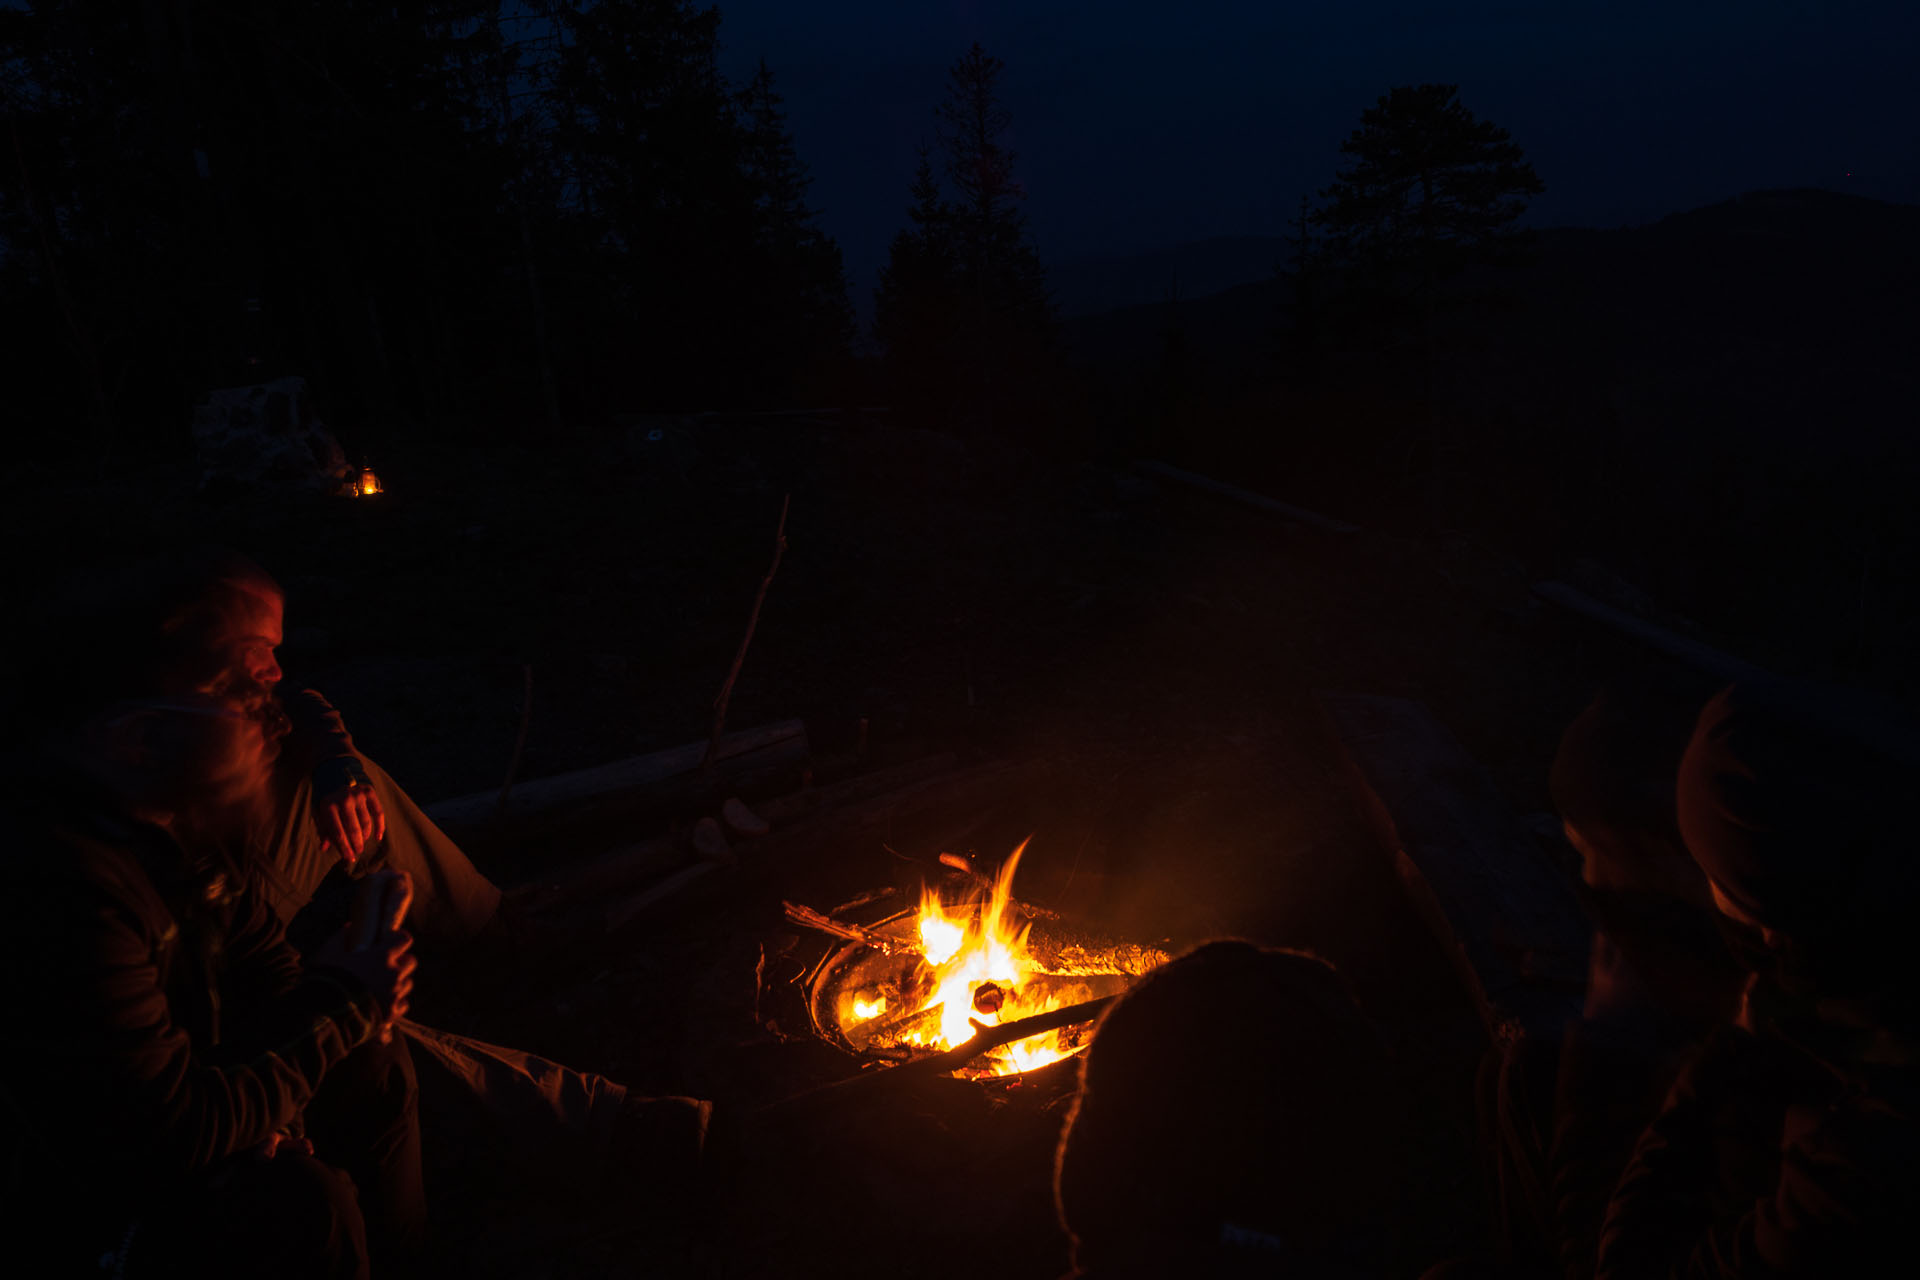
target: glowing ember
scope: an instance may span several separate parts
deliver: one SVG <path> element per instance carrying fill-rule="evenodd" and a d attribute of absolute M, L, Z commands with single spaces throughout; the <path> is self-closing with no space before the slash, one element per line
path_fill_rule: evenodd
<path fill-rule="evenodd" d="M 852 1017 L 859 1021 L 867 1021 L 885 1012 L 889 1005 L 884 996 L 879 996 L 870 1001 L 855 997 L 852 1006 Z"/>
<path fill-rule="evenodd" d="M 932 972 L 932 993 L 919 1008 L 922 1013 L 938 1012 L 939 1034 L 908 1033 L 909 1042 L 944 1051 L 971 1039 L 979 1028 L 998 1025 L 1060 1008 L 1073 1000 L 1048 984 L 1030 983 L 1039 973 L 1028 961 L 1026 942 L 1029 929 L 1008 919 L 1013 879 L 1026 844 L 1022 843 L 999 870 L 984 908 L 971 903 L 952 914 L 933 890 L 923 892 L 918 924 L 924 962 Z M 1044 1033 L 992 1050 L 985 1059 L 994 1075 L 1026 1072 L 1075 1052 L 1069 1029 Z"/>

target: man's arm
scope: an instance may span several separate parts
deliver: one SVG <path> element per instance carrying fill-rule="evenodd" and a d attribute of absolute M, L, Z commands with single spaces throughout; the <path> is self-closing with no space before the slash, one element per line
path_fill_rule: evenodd
<path fill-rule="evenodd" d="M 1601 1236 L 1597 1280 L 1725 1280 L 1778 1274 L 1758 1240 L 1770 1211 L 1769 1192 L 1786 1176 L 1779 1159 L 1785 1100 L 1800 1080 L 1800 1066 L 1785 1051 L 1748 1032 L 1727 1027 L 1713 1037 L 1675 1083 L 1659 1116 L 1643 1133 L 1610 1202 Z"/>
<path fill-rule="evenodd" d="M 386 819 L 377 792 L 371 787 L 365 768 L 339 713 L 316 690 L 306 689 L 284 696 L 282 701 L 313 784 L 313 820 L 323 843 L 351 863 L 385 837 Z"/>
<path fill-rule="evenodd" d="M 283 694 L 281 701 L 304 759 L 314 774 L 315 795 L 326 795 L 354 781 L 365 784 L 366 778 L 357 750 L 339 712 L 316 690 L 302 689 Z"/>

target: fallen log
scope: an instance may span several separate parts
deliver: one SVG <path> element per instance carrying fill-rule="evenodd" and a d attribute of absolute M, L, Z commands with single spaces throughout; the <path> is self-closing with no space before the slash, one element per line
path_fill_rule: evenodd
<path fill-rule="evenodd" d="M 591 860 L 537 877 L 544 892 L 572 901 L 624 891 L 680 869 L 696 858 L 683 836 L 664 835 L 622 845 Z M 778 829 L 784 829 L 817 814 L 830 813 L 850 803 L 861 802 L 953 770 L 955 757 L 946 754 L 850 778 L 829 786 L 805 788 L 755 806 L 755 811 Z M 741 847 L 751 850 L 763 837 L 754 837 Z"/>
<path fill-rule="evenodd" d="M 698 773 L 708 745 L 704 742 L 688 744 L 583 770 L 517 784 L 503 807 L 499 791 L 479 792 L 427 805 L 426 815 L 447 830 L 472 831 L 501 820 L 517 823 L 617 801 L 640 804 L 724 789 L 748 774 L 770 772 L 803 764 L 809 751 L 804 726 L 800 720 L 789 720 L 724 736 L 718 744 L 711 778 Z"/>
<path fill-rule="evenodd" d="M 1135 464 L 1136 471 L 1224 497 L 1246 506 L 1280 516 L 1288 520 L 1335 534 L 1349 535 L 1361 531 L 1359 526 L 1325 516 L 1307 509 L 1224 483 L 1203 475 L 1183 470 L 1156 461 L 1140 461 Z"/>
<path fill-rule="evenodd" d="M 888 792 L 848 804 L 825 807 L 788 828 L 742 844 L 742 871 L 757 876 L 769 875 L 776 868 L 804 860 L 807 853 L 826 844 L 842 846 L 866 838 L 871 831 L 922 816 L 929 810 L 950 807 L 978 812 L 997 793 L 1009 776 L 1035 767 L 1032 763 L 996 762 L 920 779 Z M 605 913 L 610 932 L 632 923 L 642 912 L 630 903 L 616 903 Z M 643 907 L 651 907 L 661 900 L 648 889 Z M 843 784 L 851 788 L 862 780 L 855 779 Z M 705 878 L 710 886 L 719 883 L 717 879 Z"/>
<path fill-rule="evenodd" d="M 703 861 L 687 867 L 667 877 L 648 890 L 610 908 L 606 917 L 606 932 L 612 933 L 626 927 L 656 905 L 677 895 L 690 886 L 722 868 L 724 864 L 710 861 Z"/>
<path fill-rule="evenodd" d="M 1768 679 L 1770 675 L 1763 668 L 1598 600 L 1566 584 L 1544 580 L 1530 587 L 1534 596 L 1606 626 L 1717 680 L 1727 683 Z"/>

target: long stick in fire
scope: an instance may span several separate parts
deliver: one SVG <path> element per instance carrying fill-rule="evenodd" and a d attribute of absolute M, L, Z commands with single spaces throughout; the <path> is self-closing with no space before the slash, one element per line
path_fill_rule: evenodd
<path fill-rule="evenodd" d="M 1143 945 L 1091 950 L 1072 944 L 1051 946 L 1030 942 L 1027 959 L 1032 971 L 1050 977 L 1139 976 L 1169 960 L 1167 952 Z M 835 919 L 804 905 L 783 901 L 785 917 L 797 925 L 869 946 L 887 955 L 917 955 L 923 951 L 918 938 L 888 936 L 866 927 Z"/>
<path fill-rule="evenodd" d="M 1119 996 L 1107 996 L 994 1026 L 977 1026 L 977 1035 L 951 1050 L 892 1067 L 874 1070 L 771 1103 L 754 1114 L 762 1122 L 813 1114 L 824 1115 L 837 1106 L 868 1101 L 889 1090 L 954 1071 L 981 1055 L 1009 1043 L 1097 1018 Z"/>

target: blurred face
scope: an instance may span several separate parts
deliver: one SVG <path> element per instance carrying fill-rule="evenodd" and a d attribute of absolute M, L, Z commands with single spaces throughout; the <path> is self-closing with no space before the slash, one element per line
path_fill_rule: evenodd
<path fill-rule="evenodd" d="M 245 821 L 266 797 L 276 745 L 263 718 L 230 699 L 193 694 L 133 704 L 116 719 L 120 747 L 115 750 L 143 803 L 175 813 L 205 828 L 223 827 Z"/>
<path fill-rule="evenodd" d="M 279 595 L 246 594 L 226 626 L 213 639 L 220 671 L 200 692 L 256 704 L 269 698 L 282 677 L 275 652 L 283 640 L 283 600 Z"/>

